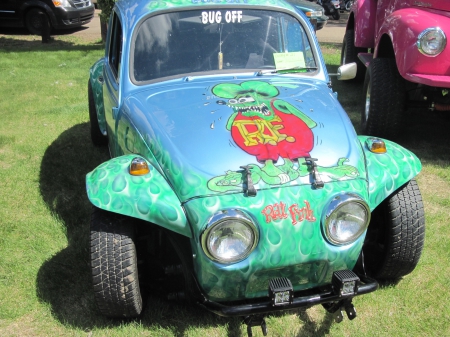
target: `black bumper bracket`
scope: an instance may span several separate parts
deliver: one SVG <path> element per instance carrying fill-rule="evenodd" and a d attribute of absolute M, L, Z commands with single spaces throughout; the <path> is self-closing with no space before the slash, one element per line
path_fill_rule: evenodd
<path fill-rule="evenodd" d="M 267 337 L 267 326 L 265 321 L 264 316 L 258 315 L 254 315 L 250 316 L 246 316 L 244 319 L 244 322 L 247 326 L 247 331 L 248 337 L 252 337 L 252 327 L 256 326 L 260 326 L 262 330 L 263 335 Z"/>

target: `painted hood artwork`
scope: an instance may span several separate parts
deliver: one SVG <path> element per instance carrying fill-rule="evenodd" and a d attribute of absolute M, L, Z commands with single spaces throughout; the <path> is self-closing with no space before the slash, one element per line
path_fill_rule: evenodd
<path fill-rule="evenodd" d="M 188 193 L 179 190 L 177 194 L 184 200 L 197 196 L 215 193 L 244 191 L 247 175 L 257 189 L 304 184 L 314 184 L 316 180 L 324 182 L 359 178 L 365 174 L 360 146 L 351 126 L 338 112 L 341 108 L 331 93 L 324 95 L 323 84 L 315 84 L 301 80 L 275 81 L 244 79 L 216 83 L 207 81 L 172 86 L 169 90 L 158 91 L 146 90 L 126 100 L 130 110 L 152 112 L 139 114 L 138 128 L 153 153 L 161 154 L 159 161 L 161 168 L 173 183 L 175 189 L 182 189 L 183 184 L 176 183 L 177 178 L 187 181 L 198 180 L 197 189 L 190 189 Z M 170 161 L 162 159 L 165 152 L 177 154 L 176 158 L 172 157 Z M 319 174 L 315 178 L 311 173 L 311 164 Z M 140 102 L 146 102 L 149 106 L 141 106 Z M 183 102 L 181 110 L 179 102 Z M 338 145 L 334 139 L 340 140 Z M 208 182 L 202 186 L 201 182 Z"/>

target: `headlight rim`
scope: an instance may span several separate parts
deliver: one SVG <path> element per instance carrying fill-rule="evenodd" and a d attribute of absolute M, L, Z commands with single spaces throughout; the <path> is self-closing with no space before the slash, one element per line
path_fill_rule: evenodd
<path fill-rule="evenodd" d="M 254 250 L 259 242 L 259 231 L 257 226 L 255 222 L 251 216 L 242 210 L 232 208 L 234 209 L 227 209 L 216 212 L 209 220 L 205 228 L 202 232 L 200 236 L 200 240 L 202 249 L 206 256 L 212 260 L 219 263 L 229 265 L 237 263 L 242 261 L 246 259 Z M 210 234 L 213 229 L 225 221 L 229 220 L 231 219 L 235 219 L 242 223 L 246 225 L 252 230 L 254 238 L 253 242 L 251 246 L 244 255 L 238 257 L 232 260 L 227 260 L 219 258 L 213 255 L 209 250 L 207 242 Z"/>
<path fill-rule="evenodd" d="M 447 38 L 444 31 L 439 27 L 429 27 L 422 31 L 418 36 L 416 45 L 420 53 L 426 56 L 431 57 L 435 57 L 441 54 L 444 49 L 445 49 L 447 42 Z M 425 51 L 423 47 L 423 43 L 422 38 L 431 31 L 435 31 L 441 34 L 443 37 L 444 42 L 438 52 L 434 54 L 430 54 Z"/>
<path fill-rule="evenodd" d="M 352 193 L 343 193 L 338 195 L 337 195 L 329 202 L 325 212 L 323 213 L 321 222 L 322 224 L 322 228 L 325 239 L 331 244 L 335 246 L 343 246 L 351 244 L 358 240 L 361 236 L 367 229 L 369 225 L 371 218 L 371 213 L 370 208 L 363 198 L 356 194 Z M 330 233 L 328 224 L 330 217 L 335 211 L 344 206 L 352 202 L 360 204 L 365 209 L 367 216 L 366 220 L 365 225 L 361 227 L 360 234 L 355 236 L 351 240 L 343 241 L 338 241 L 334 239 Z"/>

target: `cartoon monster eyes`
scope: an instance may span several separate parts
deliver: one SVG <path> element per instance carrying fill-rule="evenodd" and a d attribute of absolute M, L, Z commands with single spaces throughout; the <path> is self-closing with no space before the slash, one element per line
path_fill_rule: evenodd
<path fill-rule="evenodd" d="M 231 104 L 239 104 L 253 102 L 255 101 L 254 98 L 253 98 L 249 96 L 245 96 L 247 97 L 242 97 L 238 99 L 229 99 L 228 103 Z"/>

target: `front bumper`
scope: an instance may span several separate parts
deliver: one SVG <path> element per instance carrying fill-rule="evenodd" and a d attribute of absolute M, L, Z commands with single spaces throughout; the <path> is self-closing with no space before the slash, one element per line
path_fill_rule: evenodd
<path fill-rule="evenodd" d="M 57 8 L 56 22 L 53 26 L 57 29 L 64 29 L 77 27 L 86 24 L 90 22 L 94 17 L 95 9 L 93 4 L 89 6 L 81 9 L 75 8 Z"/>
<path fill-rule="evenodd" d="M 374 291 L 378 289 L 378 282 L 366 276 L 359 276 L 361 283 L 359 284 L 355 293 L 350 295 L 340 295 L 331 285 L 323 287 L 311 289 L 306 291 L 300 291 L 295 293 L 292 303 L 279 306 L 274 306 L 269 298 L 255 300 L 250 303 L 225 304 L 208 300 L 205 298 L 199 304 L 208 310 L 218 315 L 227 317 L 238 316 L 243 316 L 258 315 L 281 311 L 290 310 L 298 308 L 308 308 L 318 304 L 333 303 L 351 299 L 356 296 L 363 295 Z"/>

